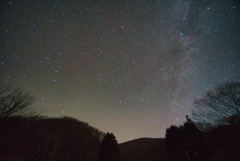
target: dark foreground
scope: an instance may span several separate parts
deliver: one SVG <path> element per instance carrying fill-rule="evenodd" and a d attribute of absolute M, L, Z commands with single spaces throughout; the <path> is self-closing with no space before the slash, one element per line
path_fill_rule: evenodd
<path fill-rule="evenodd" d="M 101 145 L 101 142 L 106 134 L 90 126 L 86 123 L 70 118 L 58 118 L 54 119 L 40 118 L 32 118 L 15 117 L 1 120 L 0 121 L 0 161 L 96 161 L 100 159 L 98 158 Z M 233 126 L 223 126 L 208 132 L 202 133 L 206 139 L 207 148 L 209 151 L 209 161 L 239 161 L 240 159 L 239 155 L 240 143 L 239 135 L 240 136 L 239 123 Z M 110 161 L 170 161 L 167 150 L 167 143 L 166 139 L 160 139 L 142 138 L 122 143 L 118 145 L 120 153 L 119 158 Z M 179 146 L 179 140 L 177 140 L 174 145 Z M 196 158 L 194 161 L 203 161 Z"/>

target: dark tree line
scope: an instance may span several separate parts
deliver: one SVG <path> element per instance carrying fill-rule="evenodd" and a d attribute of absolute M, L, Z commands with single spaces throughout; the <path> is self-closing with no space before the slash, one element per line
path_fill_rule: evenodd
<path fill-rule="evenodd" d="M 28 139 L 27 143 L 34 143 L 34 138 L 42 139 L 42 142 L 46 142 L 46 138 L 51 136 L 53 134 L 48 134 L 44 128 L 47 126 L 51 126 L 59 120 L 51 120 L 44 126 L 40 128 L 36 129 L 31 129 L 33 123 L 37 125 L 41 122 L 42 124 L 48 120 L 40 117 L 25 117 L 28 116 L 33 116 L 31 112 L 30 108 L 35 98 L 31 94 L 24 92 L 22 89 L 11 86 L 0 85 L 0 125 L 2 129 L 6 129 L 3 131 L 10 134 L 6 135 L 0 132 L 1 138 L 6 137 L 14 133 L 10 133 L 16 130 L 19 139 L 18 146 L 22 146 L 21 142 L 21 140 L 26 140 L 27 135 L 31 135 L 32 140 Z M 74 135 L 74 133 L 66 133 L 60 137 L 54 136 L 54 138 L 49 138 L 46 145 L 44 152 L 42 156 L 40 154 L 43 148 L 41 143 L 37 144 L 24 144 L 27 148 L 31 148 L 32 151 L 36 152 L 35 156 L 37 160 L 43 156 L 42 160 L 54 160 L 58 157 L 62 156 L 66 156 L 69 154 L 73 154 L 67 158 L 71 160 L 76 160 L 79 158 L 87 158 L 91 160 L 95 157 L 85 156 L 86 153 L 80 153 L 87 150 L 93 145 L 97 145 L 96 141 L 100 141 L 100 135 L 103 135 L 99 131 L 90 127 L 84 128 L 81 133 L 85 139 L 83 139 L 80 137 L 76 137 L 72 139 L 68 139 L 69 137 L 64 135 Z M 117 141 L 113 133 L 107 133 L 101 143 L 98 154 L 98 161 L 115 161 L 119 159 L 120 152 Z M 1 141 L 1 143 L 5 145 L 0 148 L 4 150 L 4 146 L 8 146 L 12 151 L 16 147 L 11 145 L 17 144 L 14 139 L 12 140 L 6 140 L 7 142 Z M 34 156 L 30 153 L 22 151 L 23 147 L 21 147 L 19 154 L 15 156 L 18 158 L 22 156 L 30 158 Z M 74 119 L 63 118 L 63 119 L 59 121 L 69 122 L 70 119 L 71 125 L 75 126 Z M 0 152 L 0 160 L 4 155 L 10 153 L 5 148 L 5 152 Z M 82 127 L 80 125 L 78 121 L 76 121 L 77 126 L 73 128 L 76 130 Z M 19 122 L 26 122 L 26 128 Z M 70 149 L 69 152 L 64 151 L 65 148 Z M 81 141 L 82 142 L 76 142 L 75 138 Z M 70 128 L 69 124 L 65 129 Z M 20 120 L 16 122 L 11 124 L 10 123 L 15 121 Z M 40 137 L 41 133 L 45 136 Z M 38 152 L 40 156 L 36 156 Z M 61 126 L 64 127 L 64 126 L 61 122 Z M 21 132 L 25 135 L 20 135 Z M 86 133 L 90 136 L 85 136 Z M 52 133 L 55 130 L 51 130 Z M 92 153 L 96 153 L 93 150 Z M 56 128 L 58 128 L 56 123 Z M 64 147 L 62 146 L 64 143 Z M 23 116 L 16 116 L 21 115 Z M 28 130 L 35 130 L 31 131 Z M 11 143 L 8 142 L 12 141 Z M 81 146 L 77 145 L 80 144 Z"/>
<path fill-rule="evenodd" d="M 206 141 L 202 133 L 195 125 L 187 116 L 187 122 L 183 124 L 185 125 L 179 127 L 173 126 L 172 126 L 166 130 L 167 151 L 168 159 L 171 161 L 208 161 L 209 159 L 209 151 L 207 147 Z"/>
<path fill-rule="evenodd" d="M 240 130 L 240 82 L 227 82 L 222 84 L 221 84 L 214 89 L 207 92 L 202 98 L 195 100 L 194 104 L 194 108 L 192 114 L 193 121 L 187 117 L 184 125 L 178 127 L 172 126 L 166 130 L 167 151 L 168 157 L 170 161 L 208 161 L 212 157 L 218 160 L 239 160 L 239 152 L 235 149 L 239 149 L 240 139 L 239 140 Z"/>

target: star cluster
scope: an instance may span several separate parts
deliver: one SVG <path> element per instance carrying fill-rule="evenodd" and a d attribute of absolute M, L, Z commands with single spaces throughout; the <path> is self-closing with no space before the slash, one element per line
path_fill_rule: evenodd
<path fill-rule="evenodd" d="M 101 130 L 113 132 L 117 138 L 121 142 L 140 137 L 164 137 L 165 129 L 172 124 L 179 124 L 183 123 L 185 115 L 191 113 L 191 104 L 195 97 L 199 97 L 205 91 L 224 81 L 235 80 L 239 77 L 240 61 L 240 6 L 238 0 L 169 0 L 135 0 L 131 1 L 105 0 L 88 1 L 60 0 L 49 1 L 45 0 L 3 0 L 0 4 L 0 19 L 1 23 L 0 40 L 0 69 L 2 81 L 15 84 L 32 93 L 36 99 L 34 107 L 41 114 L 49 117 L 70 116 L 85 121 Z"/>

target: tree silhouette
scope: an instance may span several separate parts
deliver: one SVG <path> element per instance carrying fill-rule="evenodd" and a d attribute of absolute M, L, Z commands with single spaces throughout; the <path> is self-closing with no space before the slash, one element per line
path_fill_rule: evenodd
<path fill-rule="evenodd" d="M 213 90 L 208 91 L 202 98 L 195 100 L 194 104 L 194 108 L 192 114 L 194 122 L 195 122 L 199 125 L 204 129 L 209 128 L 208 126 L 213 127 L 215 127 L 219 125 L 227 125 L 239 122 L 240 120 L 240 82 L 228 82 L 221 84 L 218 86 Z"/>
<path fill-rule="evenodd" d="M 209 150 L 208 150 L 206 141 L 201 131 L 197 128 L 192 120 L 187 116 L 186 117 L 187 122 L 183 125 L 179 127 L 173 126 L 172 126 L 166 130 L 166 142 L 168 159 L 171 161 L 175 161 L 179 160 L 184 161 L 190 161 L 188 160 L 195 161 L 200 161 L 204 160 L 205 161 L 209 161 Z"/>
<path fill-rule="evenodd" d="M 119 157 L 120 153 L 117 141 L 115 137 L 112 133 L 107 133 L 102 142 L 100 148 L 99 154 L 98 161 L 116 161 Z"/>
<path fill-rule="evenodd" d="M 0 119 L 6 118 L 16 114 L 23 114 L 33 102 L 34 100 L 33 96 L 29 94 L 18 88 L 13 89 L 12 87 L 8 86 L 2 86 L 4 85 L 0 86 Z"/>
<path fill-rule="evenodd" d="M 181 135 L 179 128 L 175 126 L 171 126 L 171 127 L 166 129 L 166 134 L 165 136 L 166 140 L 166 144 L 168 160 L 173 161 L 177 160 L 179 158 L 184 158 L 184 152 L 182 144 Z"/>

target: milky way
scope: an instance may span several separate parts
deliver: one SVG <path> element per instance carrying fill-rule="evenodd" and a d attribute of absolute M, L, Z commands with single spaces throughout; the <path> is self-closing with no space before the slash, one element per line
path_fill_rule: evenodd
<path fill-rule="evenodd" d="M 95 127 L 105 132 L 112 131 L 120 142 L 140 137 L 164 137 L 166 128 L 173 124 L 179 125 L 184 122 L 185 115 L 191 113 L 191 103 L 206 91 L 223 82 L 238 79 L 240 71 L 240 6 L 238 0 L 154 0 L 122 1 L 114 0 L 90 1 L 58 0 L 54 1 L 42 0 L 2 0 L 0 11 L 1 28 L 0 35 L 0 69 L 2 82 L 15 84 L 35 95 L 36 101 L 33 107 L 39 114 L 51 117 L 70 116 L 86 122 Z"/>

